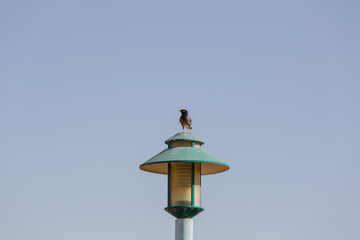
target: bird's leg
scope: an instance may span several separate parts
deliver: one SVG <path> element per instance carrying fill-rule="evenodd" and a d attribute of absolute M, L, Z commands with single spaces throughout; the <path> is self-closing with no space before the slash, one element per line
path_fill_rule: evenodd
<path fill-rule="evenodd" d="M 184 133 L 184 127 L 181 128 L 183 128 L 182 133 Z"/>
<path fill-rule="evenodd" d="M 188 133 L 191 134 L 191 130 L 189 129 Z"/>

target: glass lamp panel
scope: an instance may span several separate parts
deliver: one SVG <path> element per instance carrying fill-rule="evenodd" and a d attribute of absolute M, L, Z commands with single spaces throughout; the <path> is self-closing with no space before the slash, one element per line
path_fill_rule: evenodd
<path fill-rule="evenodd" d="M 194 201 L 193 205 L 196 206 L 200 207 L 201 205 L 201 163 L 194 163 L 194 186 L 193 184 L 194 191 L 193 189 L 194 195 Z"/>
<path fill-rule="evenodd" d="M 184 163 L 181 162 L 177 163 L 171 163 L 170 172 L 170 206 L 191 206 L 192 181 L 192 163 Z"/>

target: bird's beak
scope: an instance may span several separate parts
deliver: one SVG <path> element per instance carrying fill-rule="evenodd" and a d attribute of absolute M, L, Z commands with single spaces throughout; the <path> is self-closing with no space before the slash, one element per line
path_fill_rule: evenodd
<path fill-rule="evenodd" d="M 180 112 L 181 112 L 181 110 L 177 110 Z"/>

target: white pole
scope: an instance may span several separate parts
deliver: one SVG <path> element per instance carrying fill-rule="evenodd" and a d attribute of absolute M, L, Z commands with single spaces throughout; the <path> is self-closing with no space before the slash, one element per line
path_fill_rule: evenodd
<path fill-rule="evenodd" d="M 193 240 L 193 220 L 189 218 L 184 218 L 186 219 L 176 219 L 175 222 L 175 240 Z"/>

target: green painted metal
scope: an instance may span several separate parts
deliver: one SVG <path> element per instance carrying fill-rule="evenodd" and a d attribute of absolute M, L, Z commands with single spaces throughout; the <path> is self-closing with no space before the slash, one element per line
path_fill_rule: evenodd
<path fill-rule="evenodd" d="M 191 206 L 194 206 L 195 204 L 195 184 L 194 186 L 195 182 L 195 171 L 194 173 L 195 169 L 195 163 L 192 163 L 192 178 L 191 193 Z"/>
<path fill-rule="evenodd" d="M 201 191 L 199 197 L 200 199 L 199 204 L 201 207 L 201 198 L 202 200 L 201 195 Z M 200 190 L 201 188 L 202 179 L 200 175 L 200 184 L 199 182 L 200 186 Z M 202 170 L 201 163 L 199 167 L 200 167 L 200 171 L 201 173 L 201 168 Z"/>
<path fill-rule="evenodd" d="M 204 208 L 200 207 L 190 206 L 173 206 L 163 209 L 175 217 L 179 219 L 180 218 L 192 218 L 194 217 L 201 212 L 204 211 Z"/>
<path fill-rule="evenodd" d="M 201 148 L 187 147 L 176 147 L 166 149 L 144 163 L 140 165 L 140 169 L 145 171 L 162 174 L 168 174 L 168 170 L 167 163 L 172 162 L 200 162 L 202 166 L 201 171 L 201 175 L 205 175 L 218 173 L 226 171 L 230 168 L 228 165 L 221 161 L 217 158 Z"/>
<path fill-rule="evenodd" d="M 179 140 L 186 141 L 190 141 L 199 142 L 201 146 L 205 142 L 203 141 L 199 138 L 192 134 L 186 133 L 178 133 L 176 134 L 165 141 L 165 144 L 167 144 L 171 142 L 172 141 L 181 141 Z"/>

